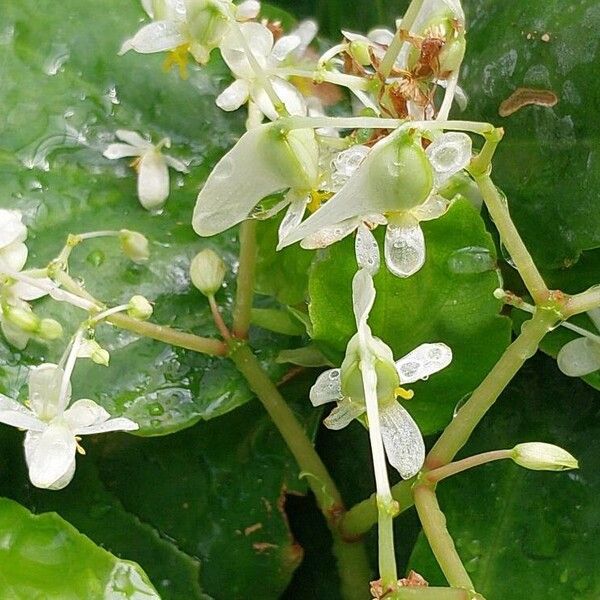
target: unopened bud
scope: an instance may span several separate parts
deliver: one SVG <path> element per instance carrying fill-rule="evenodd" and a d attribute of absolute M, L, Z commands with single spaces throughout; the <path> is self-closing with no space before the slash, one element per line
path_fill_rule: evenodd
<path fill-rule="evenodd" d="M 153 308 L 149 301 L 144 297 L 140 295 L 135 295 L 129 300 L 127 312 L 130 317 L 141 320 L 146 320 L 153 314 Z"/>
<path fill-rule="evenodd" d="M 93 362 L 99 365 L 105 366 L 109 366 L 110 355 L 108 351 L 98 346 L 98 348 L 92 353 L 90 357 Z"/>
<path fill-rule="evenodd" d="M 353 41 L 349 44 L 348 49 L 349 53 L 354 60 L 359 64 L 363 66 L 371 65 L 371 58 L 369 50 L 369 44 L 365 42 L 359 41 Z"/>
<path fill-rule="evenodd" d="M 108 366 L 110 357 L 109 353 L 104 349 L 93 339 L 87 339 L 82 341 L 78 353 L 78 357 L 83 358 L 90 358 L 94 363 L 105 366 Z"/>
<path fill-rule="evenodd" d="M 190 269 L 190 273 L 193 285 L 203 294 L 207 296 L 212 296 L 218 291 L 222 284 L 226 273 L 226 266 L 222 259 L 211 249 L 205 249 L 196 255 L 191 263 Z"/>
<path fill-rule="evenodd" d="M 569 453 L 560 447 L 550 444 L 538 442 L 527 443 L 519 444 L 513 448 L 512 455 L 514 462 L 523 467 L 533 470 L 541 470 L 560 471 L 574 469 L 578 468 L 578 461 Z"/>
<path fill-rule="evenodd" d="M 3 310 L 5 316 L 9 322 L 25 332 L 32 333 L 36 333 L 40 327 L 41 321 L 32 311 L 25 308 L 13 307 L 8 307 Z"/>
<path fill-rule="evenodd" d="M 148 239 L 141 233 L 124 229 L 119 232 L 119 240 L 123 253 L 135 263 L 141 263 L 145 262 L 149 259 L 150 253 Z"/>
<path fill-rule="evenodd" d="M 48 340 L 54 340 L 62 337 L 63 333 L 63 329 L 61 324 L 57 321 L 53 319 L 47 318 L 43 318 L 40 323 L 37 331 L 37 335 L 43 339 Z"/>

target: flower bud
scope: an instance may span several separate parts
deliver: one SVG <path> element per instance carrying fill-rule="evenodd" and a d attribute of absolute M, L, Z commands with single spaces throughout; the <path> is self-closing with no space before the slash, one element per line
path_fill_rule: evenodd
<path fill-rule="evenodd" d="M 98 346 L 98 348 L 92 353 L 90 357 L 93 362 L 99 365 L 105 366 L 109 366 L 110 355 L 108 351 Z"/>
<path fill-rule="evenodd" d="M 371 58 L 369 50 L 369 44 L 365 42 L 361 41 L 352 41 L 348 47 L 348 51 L 351 57 L 359 64 L 363 66 L 371 65 Z"/>
<path fill-rule="evenodd" d="M 109 353 L 104 349 L 93 339 L 87 339 L 82 341 L 78 354 L 78 357 L 83 358 L 90 358 L 95 363 L 104 366 L 108 366 L 110 357 Z"/>
<path fill-rule="evenodd" d="M 190 269 L 190 273 L 193 285 L 205 296 L 212 296 L 218 291 L 222 284 L 226 271 L 226 266 L 222 259 L 211 249 L 205 249 L 196 255 L 191 263 Z"/>
<path fill-rule="evenodd" d="M 40 327 L 41 321 L 30 309 L 26 308 L 8 306 L 3 309 L 4 314 L 9 322 L 25 332 L 32 333 L 36 333 Z"/>
<path fill-rule="evenodd" d="M 61 324 L 57 321 L 49 318 L 45 318 L 40 321 L 39 327 L 37 331 L 37 335 L 43 339 L 48 340 L 54 340 L 62 337 L 63 333 L 63 329 Z"/>
<path fill-rule="evenodd" d="M 141 263 L 145 262 L 149 259 L 150 253 L 148 239 L 141 233 L 124 229 L 119 232 L 119 240 L 123 253 L 135 263 Z"/>
<path fill-rule="evenodd" d="M 512 459 L 520 466 L 533 470 L 541 470 L 560 471 L 574 469 L 578 468 L 578 461 L 569 453 L 560 447 L 550 444 L 537 442 L 519 444 L 512 449 Z"/>
<path fill-rule="evenodd" d="M 144 297 L 140 295 L 134 295 L 130 300 L 128 304 L 128 308 L 127 312 L 130 317 L 141 320 L 145 320 L 149 318 L 153 313 L 153 309 L 149 301 Z"/>

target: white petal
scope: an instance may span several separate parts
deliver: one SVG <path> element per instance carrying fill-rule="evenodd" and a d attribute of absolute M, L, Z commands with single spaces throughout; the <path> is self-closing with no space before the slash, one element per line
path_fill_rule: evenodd
<path fill-rule="evenodd" d="M 301 242 L 301 247 L 305 249 L 314 249 L 326 247 L 346 237 L 356 229 L 363 221 L 358 218 L 351 218 L 334 225 L 328 226 L 304 238 Z"/>
<path fill-rule="evenodd" d="M 23 350 L 26 346 L 31 336 L 29 333 L 23 331 L 0 316 L 0 328 L 4 336 L 8 342 L 19 350 Z"/>
<path fill-rule="evenodd" d="M 232 111 L 236 110 L 246 103 L 249 97 L 249 89 L 248 82 L 244 79 L 236 79 L 233 83 L 226 88 L 216 99 L 216 103 L 218 107 L 225 111 Z"/>
<path fill-rule="evenodd" d="M 138 172 L 137 188 L 139 200 L 143 207 L 150 211 L 161 207 L 167 199 L 169 192 L 169 179 L 168 170 L 164 158 L 160 152 L 156 151 L 149 151 L 143 155 L 139 163 Z"/>
<path fill-rule="evenodd" d="M 174 49 L 187 41 L 183 28 L 183 23 L 172 20 L 165 20 L 163 21 L 156 21 L 145 26 L 141 29 L 131 38 L 125 41 L 120 49 L 119 54 L 123 54 L 131 49 L 140 53 L 152 53 L 165 51 Z"/>
<path fill-rule="evenodd" d="M 110 418 L 110 414 L 102 407 L 92 400 L 86 399 L 81 399 L 72 404 L 64 413 L 64 417 L 67 423 L 75 435 L 79 435 L 82 429 L 105 422 Z"/>
<path fill-rule="evenodd" d="M 301 45 L 302 41 L 300 37 L 294 34 L 290 34 L 283 36 L 276 41 L 271 52 L 271 57 L 276 61 L 283 61 L 287 56 Z"/>
<path fill-rule="evenodd" d="M 120 431 L 134 431 L 139 429 L 139 425 L 132 420 L 122 417 L 117 418 L 112 418 L 96 425 L 89 426 L 78 431 L 79 434 L 84 435 L 88 435 L 107 432 Z"/>
<path fill-rule="evenodd" d="M 278 77 L 270 77 L 271 84 L 277 96 L 283 103 L 286 109 L 290 115 L 301 116 L 305 116 L 307 112 L 306 102 L 301 94 L 296 87 L 287 81 Z M 271 120 L 276 120 L 279 116 L 272 102 L 263 87 L 257 83 L 251 88 L 251 96 L 254 101 L 262 112 Z"/>
<path fill-rule="evenodd" d="M 298 36 L 301 40 L 301 44 L 296 48 L 295 53 L 296 56 L 302 56 L 306 51 L 309 44 L 313 41 L 317 34 L 318 30 L 318 24 L 312 20 L 303 20 L 292 32 L 292 34 Z"/>
<path fill-rule="evenodd" d="M 388 29 L 382 28 L 377 28 L 368 32 L 368 39 L 373 42 L 380 45 L 389 46 L 393 40 L 394 36 L 394 33 Z"/>
<path fill-rule="evenodd" d="M 195 231 L 202 236 L 210 236 L 225 230 L 247 218 L 252 210 L 263 198 L 275 192 L 292 187 L 303 189 L 310 189 L 305 163 L 311 159 L 315 160 L 318 155 L 318 151 L 313 131 L 295 130 L 283 136 L 275 125 L 265 124 L 254 128 L 245 133 L 235 146 L 219 162 L 212 171 L 198 197 L 194 211 L 192 223 Z M 298 142 L 304 134 L 308 134 L 306 138 Z"/>
<path fill-rule="evenodd" d="M 168 167 L 172 168 L 179 172 L 188 173 L 189 171 L 187 164 L 183 161 L 168 155 L 163 155 L 163 158 Z"/>
<path fill-rule="evenodd" d="M 572 377 L 578 377 L 587 375 L 600 369 L 600 343 L 594 341 L 588 338 L 582 337 L 571 341 L 564 345 L 559 352 L 557 358 L 557 363 L 560 370 L 565 374 Z"/>
<path fill-rule="evenodd" d="M 442 343 L 426 343 L 419 346 L 396 362 L 396 368 L 402 384 L 411 383 L 420 380 L 425 380 L 432 374 L 437 372 L 448 366 L 452 360 L 452 351 L 448 346 Z"/>
<path fill-rule="evenodd" d="M 37 431 L 41 431 L 45 428 L 45 424 L 38 420 L 32 412 L 20 403 L 6 396 L 0 394 L 0 422 L 22 429 Z"/>
<path fill-rule="evenodd" d="M 55 417 L 69 401 L 71 393 L 71 388 L 70 383 L 67 389 L 67 397 L 62 403 L 59 398 L 61 383 L 65 372 L 58 365 L 50 363 L 45 363 L 30 369 L 28 382 L 29 392 L 29 404 L 37 417 L 43 420 L 47 421 Z"/>
<path fill-rule="evenodd" d="M 395 275 L 401 277 L 407 277 L 417 272 L 423 265 L 425 261 L 425 245 L 424 236 L 418 221 L 408 214 L 387 224 L 385 239 L 385 259 L 388 269 Z"/>
<path fill-rule="evenodd" d="M 35 275 L 27 271 L 23 271 L 22 274 L 36 280 L 44 288 L 20 281 L 18 281 L 11 285 L 11 291 L 16 297 L 24 301 L 30 301 L 38 299 L 48 294 L 48 290 L 53 289 L 58 287 L 52 280 L 46 277 L 35 277 Z"/>
<path fill-rule="evenodd" d="M 438 137 L 427 147 L 426 153 L 435 172 L 436 184 L 440 185 L 453 175 L 467 166 L 471 160 L 472 152 L 472 142 L 470 137 L 466 133 L 460 132 L 445 132 Z"/>
<path fill-rule="evenodd" d="M 132 146 L 140 148 L 149 148 L 153 147 L 152 143 L 143 137 L 138 133 L 134 131 L 128 130 L 120 129 L 115 132 L 117 138 L 126 143 Z"/>
<path fill-rule="evenodd" d="M 327 370 L 320 374 L 315 383 L 311 388 L 309 397 L 313 406 L 317 407 L 332 401 L 338 401 L 342 399 L 341 386 L 341 372 L 339 368 Z"/>
<path fill-rule="evenodd" d="M 246 0 L 240 3 L 237 7 L 237 11 L 236 15 L 239 20 L 248 20 L 253 19 L 259 15 L 260 9 L 260 3 L 256 0 Z"/>
<path fill-rule="evenodd" d="M 142 6 L 147 15 L 151 18 L 154 18 L 154 13 L 153 0 L 141 0 Z"/>
<path fill-rule="evenodd" d="M 220 47 L 223 58 L 236 77 L 250 79 L 254 78 L 254 72 L 246 56 L 244 47 L 240 42 L 236 33 L 232 29 L 225 36 Z M 246 39 L 247 43 L 260 66 L 264 68 L 265 64 L 273 46 L 273 35 L 271 31 L 262 24 L 254 22 L 240 24 L 240 30 Z"/>
<path fill-rule="evenodd" d="M 26 439 L 26 458 L 29 468 L 29 476 L 33 485 L 40 488 L 49 488 L 58 489 L 68 484 L 73 473 L 76 449 L 76 440 L 70 429 L 62 423 L 51 423 L 42 434 L 27 434 L 29 439 Z"/>
<path fill-rule="evenodd" d="M 289 207 L 280 224 L 278 231 L 278 238 L 279 242 L 276 249 L 279 250 L 282 248 L 282 242 L 292 231 L 296 229 L 301 222 L 305 212 L 307 203 L 307 197 L 303 196 L 299 196 L 291 192 L 287 195 L 291 197 L 291 199 Z"/>
<path fill-rule="evenodd" d="M 450 204 L 448 200 L 436 194 L 432 194 L 424 203 L 410 210 L 413 217 L 418 221 L 424 221 L 433 220 L 440 217 L 446 213 Z"/>
<path fill-rule="evenodd" d="M 598 331 L 600 332 L 600 308 L 596 308 L 587 312 L 588 317 L 591 319 L 595 326 Z"/>
<path fill-rule="evenodd" d="M 19 272 L 24 266 L 27 260 L 28 252 L 27 246 L 21 242 L 14 242 L 4 247 L 0 248 L 0 272 L 4 272 L 8 271 Z"/>
<path fill-rule="evenodd" d="M 334 430 L 339 430 L 345 427 L 354 419 L 365 413 L 365 406 L 355 402 L 348 398 L 344 398 L 338 404 L 324 420 L 324 425 L 328 428 Z"/>
<path fill-rule="evenodd" d="M 357 230 L 355 245 L 355 253 L 358 266 L 367 270 L 371 275 L 375 275 L 379 269 L 380 265 L 380 256 L 379 247 L 373 234 L 369 228 L 362 223 Z"/>
<path fill-rule="evenodd" d="M 0 209 L 0 249 L 15 242 L 24 242 L 27 236 L 27 231 L 26 227 L 22 222 L 22 216 L 20 212 L 16 210 Z"/>
<path fill-rule="evenodd" d="M 372 278 L 369 272 L 364 269 L 360 269 L 355 275 L 352 282 L 352 289 L 353 309 L 357 326 L 360 329 L 362 325 L 366 324 L 370 312 L 375 300 L 376 293 Z"/>
<path fill-rule="evenodd" d="M 131 146 L 132 145 L 121 143 L 114 143 L 109 145 L 103 153 L 103 156 L 108 159 L 121 159 L 119 158 L 138 156 L 142 154 L 145 150 L 143 148 Z"/>
<path fill-rule="evenodd" d="M 420 430 L 408 412 L 396 401 L 380 409 L 380 423 L 382 437 L 389 462 L 400 474 L 403 479 L 409 479 L 418 473 L 423 466 L 425 455 L 425 449 L 423 440 Z"/>

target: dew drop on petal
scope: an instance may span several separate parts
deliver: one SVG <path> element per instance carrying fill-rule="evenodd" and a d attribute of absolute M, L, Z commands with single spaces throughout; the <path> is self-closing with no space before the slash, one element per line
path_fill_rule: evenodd
<path fill-rule="evenodd" d="M 426 149 L 426 153 L 435 172 L 436 176 L 436 180 L 438 184 L 444 181 L 454 174 L 467 166 L 471 159 L 472 143 L 470 138 L 467 134 L 460 132 L 447 132 L 435 139 Z"/>
<path fill-rule="evenodd" d="M 496 269 L 496 263 L 489 250 L 485 247 L 471 246 L 454 251 L 447 260 L 447 265 L 450 272 L 456 274 L 465 275 L 482 273 Z"/>

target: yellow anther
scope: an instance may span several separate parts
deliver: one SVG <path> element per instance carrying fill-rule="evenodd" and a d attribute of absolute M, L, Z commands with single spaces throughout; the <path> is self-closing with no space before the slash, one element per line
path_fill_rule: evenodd
<path fill-rule="evenodd" d="M 137 172 L 139 172 L 139 167 L 141 159 L 141 157 L 136 157 L 130 162 L 129 166 L 133 168 Z"/>
<path fill-rule="evenodd" d="M 312 213 L 316 212 L 321 206 L 325 202 L 332 197 L 333 193 L 322 191 L 314 190 L 310 192 L 310 200 L 307 206 L 309 212 Z"/>
<path fill-rule="evenodd" d="M 75 437 L 76 443 L 76 449 L 79 454 L 83 455 L 87 454 L 86 453 L 85 449 L 78 443 L 81 441 L 81 437 L 77 436 Z"/>
<path fill-rule="evenodd" d="M 186 80 L 189 76 L 187 65 L 188 65 L 188 56 L 190 45 L 188 44 L 182 44 L 169 52 L 163 64 L 163 71 L 167 72 L 170 71 L 173 66 L 177 66 L 179 73 L 181 79 Z"/>
<path fill-rule="evenodd" d="M 396 398 L 400 397 L 401 398 L 405 400 L 409 400 L 413 398 L 414 396 L 414 391 L 410 390 L 407 390 L 401 387 L 397 387 L 394 392 Z"/>

